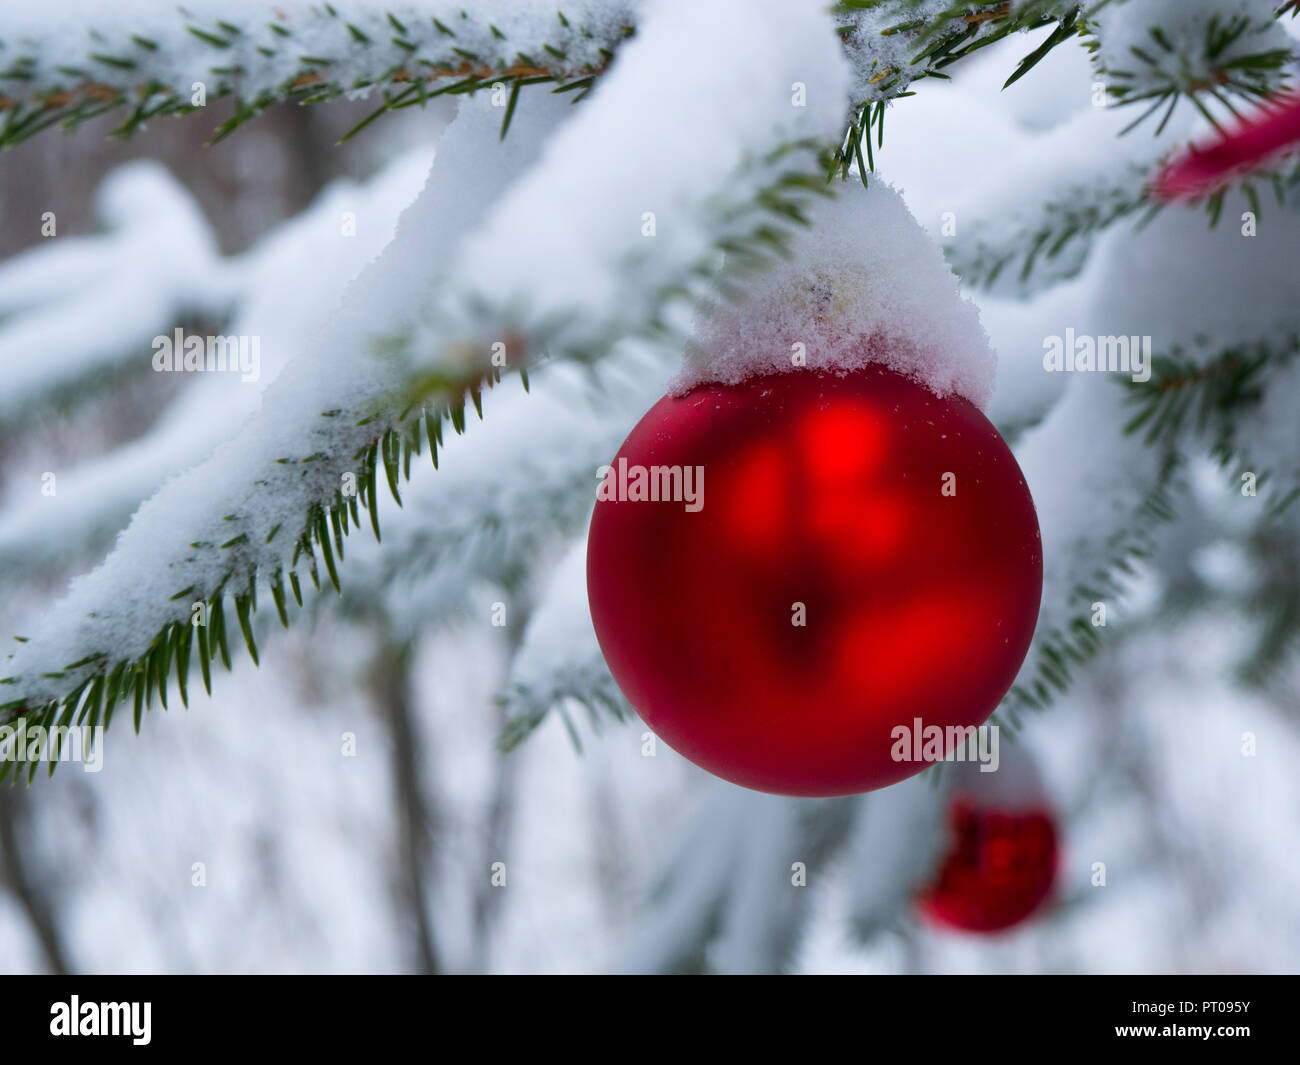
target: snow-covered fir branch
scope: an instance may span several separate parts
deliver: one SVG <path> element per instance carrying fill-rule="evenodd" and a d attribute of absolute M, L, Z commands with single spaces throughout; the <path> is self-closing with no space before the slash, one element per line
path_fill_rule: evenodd
<path fill-rule="evenodd" d="M 905 94 L 913 83 L 925 77 L 947 77 L 943 70 L 966 56 L 1010 35 L 1059 23 L 1072 33 L 1080 6 L 1076 0 L 1027 0 L 1014 4 L 996 0 L 847 0 L 833 7 L 855 74 L 854 101 L 860 104 L 875 103 Z"/>
<path fill-rule="evenodd" d="M 426 626 L 468 614 L 486 617 L 488 604 L 504 594 L 513 602 L 527 594 L 539 562 L 576 534 L 588 518 L 599 482 L 597 471 L 617 449 L 632 422 L 660 393 L 671 370 L 661 352 L 627 343 L 602 362 L 595 377 L 561 362 L 546 363 L 532 376 L 530 392 L 504 388 L 491 396 L 484 423 L 462 437 L 449 438 L 440 450 L 437 475 L 414 477 L 403 493 L 404 515 L 379 544 L 365 538 L 349 549 L 347 581 L 343 586 L 343 609 L 381 610 L 395 631 L 414 633 Z M 332 609 L 334 596 L 328 592 L 317 601 Z M 484 585 L 497 589 L 490 598 L 481 594 Z M 546 626 L 536 615 L 528 624 Z"/>
<path fill-rule="evenodd" d="M 231 280 L 218 257 L 216 238 L 193 197 L 160 168 L 143 161 L 116 171 L 97 191 L 97 217 L 107 231 L 103 235 L 67 238 L 40 246 L 0 266 L 0 369 L 7 384 L 0 396 L 0 431 L 16 432 L 30 416 L 54 402 L 65 408 L 94 393 L 103 375 L 115 373 L 156 335 L 186 317 L 223 315 L 233 295 Z M 41 348 L 59 353 L 56 357 L 32 358 L 32 351 Z"/>
<path fill-rule="evenodd" d="M 1142 216 L 1154 208 L 1147 190 L 1157 164 L 1196 126 L 1191 116 L 1184 116 L 1156 137 L 1117 137 L 1122 119 L 1114 109 L 1100 107 L 1084 111 L 1017 153 L 1014 184 L 1008 185 L 1005 179 L 975 187 L 953 205 L 951 230 L 941 235 L 948 261 L 967 284 L 1023 299 L 1079 273 L 1088 260 L 1096 239 L 1112 225 Z"/>
<path fill-rule="evenodd" d="M 1159 525 L 1174 518 L 1180 489 L 1179 469 L 1189 455 L 1214 453 L 1236 475 L 1245 474 L 1251 500 L 1264 471 L 1276 471 L 1274 484 L 1288 486 L 1258 500 L 1256 519 L 1266 521 L 1295 500 L 1289 491 L 1300 467 L 1275 422 L 1257 418 L 1262 409 L 1276 418 L 1281 396 L 1292 395 L 1285 383 L 1293 365 L 1300 315 L 1286 293 L 1290 285 L 1287 263 L 1298 231 L 1294 209 L 1276 209 L 1258 230 L 1246 196 L 1232 193 L 1223 214 L 1242 220 L 1209 227 L 1203 213 L 1189 207 L 1169 207 L 1137 234 L 1112 231 L 1088 269 L 1092 279 L 1090 304 L 1077 312 L 1079 334 L 1119 337 L 1150 347 L 1147 369 L 1126 384 L 1087 373 L 1073 380 L 1063 400 L 1015 448 L 1042 517 L 1046 569 L 1042 611 L 1033 647 L 1007 704 L 1041 707 L 1068 684 L 1073 667 L 1090 656 L 1106 633 L 1132 562 L 1153 555 Z M 1252 278 L 1226 309 L 1218 295 L 1224 270 Z M 1061 477 L 1060 460 L 1087 440 L 1087 459 L 1071 464 L 1072 477 Z M 1251 423 L 1274 427 L 1250 432 Z M 1242 460 L 1256 468 L 1240 470 Z"/>
<path fill-rule="evenodd" d="M 222 137 L 275 102 L 317 102 L 381 90 L 385 108 L 421 104 L 433 96 L 501 82 L 517 93 L 520 85 L 544 80 L 581 93 L 632 31 L 636 3 L 611 0 L 577 0 L 560 8 L 543 0 L 504 4 L 490 12 L 448 0 L 410 0 L 379 6 L 353 0 L 200 0 L 180 6 L 136 0 L 106 8 L 96 0 L 72 0 L 53 7 L 9 12 L 0 42 L 0 145 L 11 145 L 58 124 L 73 124 L 122 108 L 130 109 L 119 130 L 128 134 L 155 117 L 201 111 L 210 101 L 231 95 L 237 102 L 236 113 L 216 130 Z"/>
<path fill-rule="evenodd" d="M 517 170 L 535 158 L 548 131 L 567 114 L 566 103 L 530 100 L 528 121 L 505 143 L 498 141 L 494 119 L 483 106 L 472 106 L 443 138 L 432 177 L 385 252 L 354 284 L 312 356 L 292 362 L 264 395 L 261 409 L 241 432 L 194 469 L 168 482 L 136 515 L 103 565 L 79 581 L 10 659 L 5 701 L 12 711 L 77 714 L 82 694 L 96 699 L 128 694 L 145 706 L 156 687 L 164 698 L 171 668 L 181 680 L 188 674 L 193 642 L 206 685 L 210 661 L 219 654 L 228 661 L 223 601 L 230 592 L 246 638 L 258 579 L 269 583 L 282 611 L 286 581 L 299 588 L 298 567 L 320 579 L 315 551 L 332 574 L 345 520 L 357 523 L 362 500 L 376 525 L 379 486 L 396 484 L 392 444 L 398 412 L 383 406 L 393 384 L 373 352 L 374 321 L 407 317 L 438 269 L 422 252 L 431 240 L 451 253 Z M 482 179 L 471 191 L 462 178 L 473 166 L 483 169 Z M 192 624 L 195 604 L 202 604 L 201 625 Z M 410 270 L 412 261 L 426 263 L 423 273 Z"/>
<path fill-rule="evenodd" d="M 389 111 L 423 105 L 436 96 L 499 86 L 513 102 L 524 87 L 545 84 L 553 91 L 582 96 L 610 66 L 622 43 L 638 32 L 642 0 L 579 0 L 559 8 L 543 0 L 512 3 L 491 11 L 442 0 L 410 0 L 375 6 L 351 0 L 223 0 L 202 0 L 173 8 L 139 0 L 115 7 L 110 21 L 96 0 L 69 0 L 56 9 L 13 12 L 0 39 L 0 146 L 13 145 L 50 128 L 72 126 L 107 113 L 127 111 L 116 132 L 128 136 L 155 118 L 202 112 L 212 101 L 233 97 L 236 109 L 214 131 L 219 140 L 278 102 L 312 103 L 380 94 L 382 102 L 363 125 Z M 853 102 L 859 106 L 842 157 L 846 166 L 871 146 L 867 130 L 883 123 L 883 103 L 909 93 L 913 81 L 942 76 L 953 63 L 1010 34 L 1056 24 L 1053 40 L 1027 56 L 1019 75 L 1076 30 L 1080 5 L 1070 0 L 1031 0 L 1017 4 L 944 0 L 854 0 L 834 6 L 835 23 L 854 71 Z"/>
<path fill-rule="evenodd" d="M 0 504 L 0 569 L 38 581 L 70 565 L 86 565 L 102 557 L 137 506 L 171 477 L 202 461 L 256 410 L 262 393 L 289 361 L 304 353 L 319 323 L 334 312 L 346 286 L 393 237 L 398 215 L 424 184 L 430 152 L 413 150 L 366 184 L 336 180 L 312 206 L 239 256 L 219 259 L 209 253 L 210 229 L 175 179 L 153 163 L 132 163 L 112 173 L 103 186 L 117 199 L 142 206 L 119 227 L 120 212 L 101 209 L 101 217 L 113 225 L 106 233 L 84 238 L 68 237 L 12 258 L 0 274 L 6 317 L 0 323 L 1 364 L 14 387 L 5 393 L 7 426 L 17 432 L 27 419 L 45 417 L 52 402 L 65 410 L 99 395 L 109 369 L 125 380 L 152 375 L 150 338 L 171 338 L 176 323 L 204 310 L 227 336 L 259 337 L 258 381 L 248 383 L 229 373 L 186 373 L 187 387 L 142 437 L 59 472 L 56 492 L 33 508 L 25 478 L 15 478 Z M 28 340 L 38 326 L 58 330 L 60 359 L 30 360 Z M 185 226 L 171 233 L 202 235 L 203 240 L 166 240 L 150 219 L 160 217 Z M 363 220 L 353 235 L 340 239 L 340 219 L 346 211 Z M 313 283 L 284 290 L 278 281 L 311 271 Z"/>
<path fill-rule="evenodd" d="M 1132 120 L 1133 126 L 1159 114 L 1158 128 L 1166 122 L 1181 100 L 1187 100 L 1211 122 L 1236 114 L 1234 103 L 1257 99 L 1278 91 L 1290 77 L 1286 66 L 1294 53 L 1293 43 L 1278 20 L 1278 5 L 1252 0 L 1127 0 L 1107 5 L 1094 16 L 1096 70 L 1110 96 L 1119 104 L 1138 106 L 1140 112 Z"/>
<path fill-rule="evenodd" d="M 823 860 L 841 844 L 853 822 L 854 811 L 871 799 L 858 797 L 825 800 L 795 799 L 748 791 L 715 779 L 704 792 L 674 850 L 664 856 L 656 882 L 651 886 L 641 924 L 614 964 L 616 971 L 643 973 L 694 971 L 709 968 L 735 973 L 778 972 L 790 962 L 810 911 L 812 891 L 789 890 L 799 865 L 821 871 Z M 686 855 L 707 855 L 706 859 L 681 860 Z"/>
<path fill-rule="evenodd" d="M 800 226 L 807 201 L 819 194 L 820 146 L 834 136 L 848 79 L 835 38 L 819 11 L 772 4 L 734 68 L 715 59 L 729 31 L 718 11 L 665 2 L 642 30 L 599 95 L 574 112 L 561 97 L 528 95 L 504 144 L 498 139 L 499 114 L 487 97 L 469 101 L 441 144 L 432 180 L 404 217 L 394 242 L 350 290 L 310 361 L 299 359 L 266 391 L 261 410 L 240 434 L 194 470 L 168 483 L 137 515 L 104 565 L 80 581 L 9 658 L 4 704 L 8 712 L 95 720 L 129 693 L 139 711 L 175 672 L 182 694 L 192 659 L 208 684 L 210 660 L 230 657 L 224 626 L 225 596 L 232 596 L 239 626 L 255 657 L 251 620 L 261 580 L 285 619 L 288 587 L 300 598 L 300 566 L 316 581 L 324 570 L 335 583 L 344 537 L 364 505 L 378 534 L 377 500 L 384 483 L 394 496 L 415 452 L 440 440 L 444 419 L 463 427 L 466 387 L 478 406 L 478 388 L 501 371 L 492 360 L 501 337 L 513 369 L 541 355 L 597 360 L 617 337 L 657 328 L 671 298 L 717 293 L 719 252 L 750 264 Z M 664 53 L 685 41 L 711 62 L 697 86 L 654 92 Z M 629 141 L 621 108 L 630 100 L 655 102 Z M 198 607 L 212 625 L 192 625 Z M 807 94 L 792 98 L 796 80 Z"/>
<path fill-rule="evenodd" d="M 617 722 L 630 719 L 632 710 L 611 676 L 596 639 L 586 595 L 586 536 L 581 536 L 562 559 L 528 625 L 501 695 L 507 714 L 507 724 L 500 741 L 508 749 L 526 739 L 553 712 L 560 716 L 575 748 L 583 749 L 582 729 L 572 715 L 576 707 L 587 714 L 587 727 L 599 734 L 605 714 Z"/>

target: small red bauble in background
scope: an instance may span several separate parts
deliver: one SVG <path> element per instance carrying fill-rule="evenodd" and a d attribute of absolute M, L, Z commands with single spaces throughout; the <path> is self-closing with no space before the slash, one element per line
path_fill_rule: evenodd
<path fill-rule="evenodd" d="M 933 882 L 918 895 L 918 910 L 933 925 L 964 932 L 991 933 L 1009 929 L 1039 911 L 1053 890 L 1058 870 L 1058 837 L 1055 818 L 1032 769 L 1017 768 L 1013 757 L 1012 764 L 985 778 L 968 763 L 950 797 L 947 813 L 948 846 Z M 1023 778 L 1018 788 L 1008 789 L 999 774 L 1005 769 Z M 1002 747 L 1005 763 L 1008 750 L 1015 757 L 1019 748 Z"/>
<path fill-rule="evenodd" d="M 891 369 L 872 365 L 843 374 L 801 369 L 726 385 L 707 384 L 657 403 L 628 436 L 605 477 L 591 523 L 587 563 L 589 602 L 600 649 L 624 695 L 656 734 L 685 757 L 722 778 L 757 790 L 801 796 L 833 796 L 884 787 L 926 768 L 923 762 L 894 760 L 895 727 L 978 725 L 990 715 L 1013 681 L 1029 646 L 1038 612 L 1042 581 L 1041 542 L 1032 500 L 1011 451 L 982 413 L 963 397 L 943 397 Z M 651 467 L 703 474 L 701 503 L 641 498 Z"/>

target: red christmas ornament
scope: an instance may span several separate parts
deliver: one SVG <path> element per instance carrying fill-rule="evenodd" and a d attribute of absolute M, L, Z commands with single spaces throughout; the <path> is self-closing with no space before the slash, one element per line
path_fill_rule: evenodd
<path fill-rule="evenodd" d="M 1159 172 L 1151 189 L 1156 197 L 1167 202 L 1195 200 L 1210 194 L 1231 181 L 1246 176 L 1300 143 L 1300 96 L 1284 95 L 1269 101 L 1258 114 L 1243 122 L 1234 130 L 1224 134 L 1214 143 L 1198 147 L 1194 146 L 1172 160 Z"/>
<path fill-rule="evenodd" d="M 981 795 L 978 787 L 958 789 L 950 800 L 948 815 L 950 842 L 935 882 L 921 893 L 917 902 L 922 915 L 938 926 L 967 932 L 988 933 L 1005 930 L 1025 920 L 1039 909 L 1051 893 L 1057 874 L 1058 850 L 1055 817 L 1042 797 L 1012 800 L 996 795 Z"/>
<path fill-rule="evenodd" d="M 1010 686 L 1029 647 L 1042 592 L 1041 542 L 1033 505 L 1021 472 L 1002 438 L 976 407 L 958 396 L 941 397 L 905 376 L 875 365 L 843 376 L 805 369 L 729 385 L 704 385 L 656 404 L 632 431 L 603 479 L 590 530 L 586 573 L 592 617 L 606 662 L 624 694 L 658 736 L 697 765 L 742 786 L 789 795 L 832 796 L 881 788 L 922 770 L 926 762 L 897 759 L 896 727 L 978 725 L 988 717 Z"/>

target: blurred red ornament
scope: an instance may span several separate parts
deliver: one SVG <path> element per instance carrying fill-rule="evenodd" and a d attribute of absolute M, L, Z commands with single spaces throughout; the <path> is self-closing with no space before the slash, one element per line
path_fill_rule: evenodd
<path fill-rule="evenodd" d="M 706 385 L 657 403 L 631 432 L 603 481 L 590 528 L 587 571 L 591 616 L 607 663 L 624 694 L 659 737 L 702 768 L 745 787 L 789 795 L 830 796 L 881 788 L 922 770 L 926 761 L 896 759 L 895 727 L 978 725 L 995 709 L 1023 662 L 1037 619 L 1042 583 L 1041 543 L 1034 507 L 1019 467 L 1002 438 L 978 409 L 960 396 L 941 397 L 894 371 L 873 366 L 842 376 L 803 369 L 733 385 Z M 641 499 L 651 467 L 679 471 L 681 487 L 703 470 L 699 508 L 683 500 Z"/>
<path fill-rule="evenodd" d="M 1264 104 L 1262 110 L 1209 145 L 1191 147 L 1164 166 L 1153 182 L 1152 190 L 1156 198 L 1167 202 L 1195 200 L 1210 194 L 1234 180 L 1254 172 L 1300 141 L 1300 96 L 1288 94 L 1276 97 Z"/>
<path fill-rule="evenodd" d="M 1056 821 L 1033 766 L 1019 746 L 1005 745 L 998 771 L 984 775 L 973 762 L 955 767 L 960 778 L 950 797 L 947 812 L 949 839 L 935 880 L 919 894 L 918 905 L 922 915 L 938 926 L 967 932 L 990 933 L 1012 928 L 1038 911 L 1052 892 L 1058 869 L 1058 843 Z"/>

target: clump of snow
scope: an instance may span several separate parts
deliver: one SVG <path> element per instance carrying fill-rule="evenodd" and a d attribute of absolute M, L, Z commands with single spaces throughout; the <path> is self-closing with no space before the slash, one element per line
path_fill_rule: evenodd
<path fill-rule="evenodd" d="M 751 377 L 791 371 L 797 355 L 804 355 L 807 368 L 848 372 L 877 363 L 917 380 L 941 396 L 957 393 L 983 409 L 991 399 L 996 361 L 975 305 L 961 295 L 956 277 L 894 189 L 876 177 L 868 188 L 846 181 L 837 196 L 820 201 L 810 213 L 813 225 L 796 240 L 792 258 L 757 278 L 748 288 L 751 298 L 740 304 L 714 305 L 697 320 L 695 347 L 671 391 L 680 395 L 708 381 L 735 384 Z"/>

